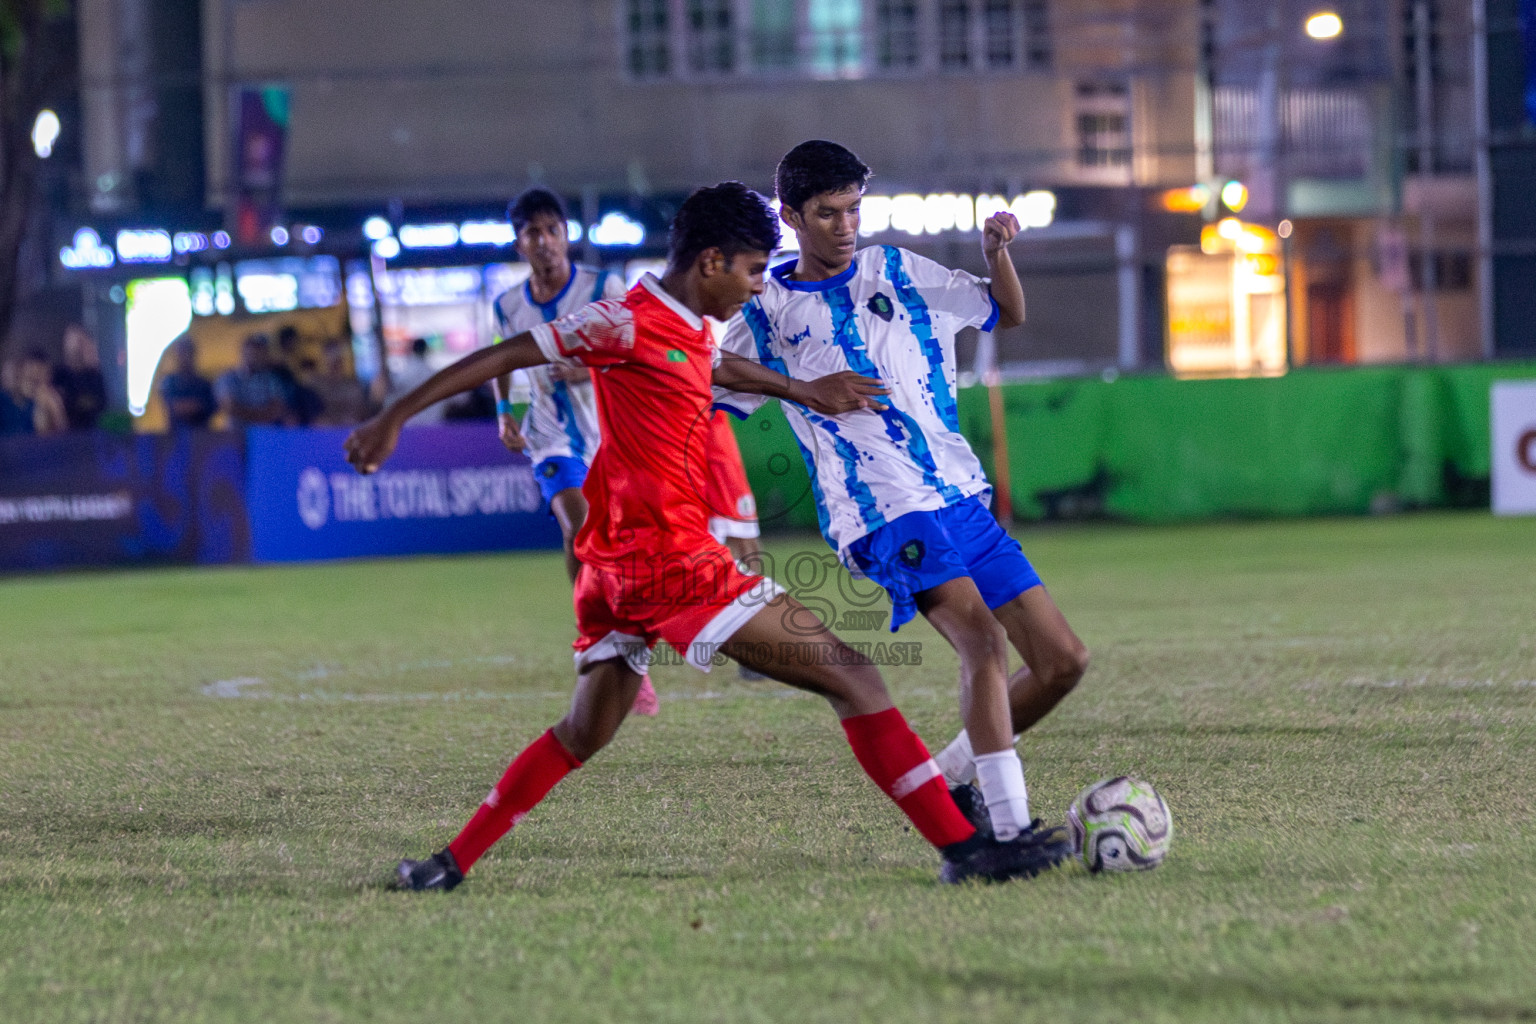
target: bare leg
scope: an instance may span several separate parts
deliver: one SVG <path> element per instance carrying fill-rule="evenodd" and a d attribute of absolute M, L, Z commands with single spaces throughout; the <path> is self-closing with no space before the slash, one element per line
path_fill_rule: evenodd
<path fill-rule="evenodd" d="M 1040 721 L 1076 686 L 1087 670 L 1090 658 L 1087 648 L 1074 632 L 1044 586 L 1036 586 L 994 610 L 994 615 L 1026 664 L 1009 679 L 1009 702 L 1013 734 L 1023 733 Z"/>
<path fill-rule="evenodd" d="M 918 609 L 957 652 L 961 662 L 960 695 L 961 715 L 975 754 L 985 754 L 1011 749 L 1014 735 L 1009 725 L 1007 633 L 988 607 L 970 577 L 961 577 L 917 594 Z"/>
<path fill-rule="evenodd" d="M 950 858 L 987 857 L 996 852 L 974 846 L 983 841 L 952 800 L 941 772 L 922 742 L 893 705 L 877 669 L 868 660 L 842 643 L 813 613 L 784 594 L 769 604 L 722 645 L 722 651 L 742 664 L 788 684 L 824 696 L 840 719 L 851 748 L 864 771 L 899 807 L 923 837 Z M 947 864 L 945 877 L 954 881 L 977 869 Z"/>
<path fill-rule="evenodd" d="M 623 659 L 612 659 L 588 666 L 578 678 L 569 711 L 553 728 L 556 737 L 571 754 L 581 761 L 587 761 L 611 741 L 629 712 L 641 685 L 642 676 L 634 673 Z"/>
<path fill-rule="evenodd" d="M 569 578 L 573 583 L 581 566 L 574 552 L 574 542 L 576 534 L 584 523 L 588 512 L 588 506 L 581 489 L 572 487 L 556 493 L 551 500 L 550 507 L 561 528 L 566 566 Z"/>
<path fill-rule="evenodd" d="M 791 686 L 826 697 L 840 719 L 886 711 L 894 706 L 877 669 L 868 659 L 849 648 L 821 622 L 814 613 L 785 594 L 767 604 L 723 645 L 722 652 L 750 669 Z"/>

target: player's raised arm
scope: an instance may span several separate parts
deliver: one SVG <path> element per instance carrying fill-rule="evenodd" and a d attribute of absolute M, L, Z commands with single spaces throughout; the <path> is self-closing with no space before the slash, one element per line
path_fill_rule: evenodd
<path fill-rule="evenodd" d="M 360 473 L 372 473 L 390 456 L 398 441 L 399 431 L 410 417 L 435 403 L 473 389 L 493 378 L 513 371 L 549 362 L 549 357 L 542 352 L 530 332 L 524 332 L 499 344 L 481 349 L 445 368 L 387 406 L 379 413 L 352 432 L 344 443 L 347 459 Z"/>
<path fill-rule="evenodd" d="M 878 380 L 847 370 L 823 376 L 810 382 L 790 378 L 753 361 L 728 353 L 721 353 L 721 362 L 714 367 L 713 382 L 716 386 L 738 392 L 763 395 L 793 402 L 827 416 L 863 409 L 883 411 L 888 407 L 876 399 L 889 393 L 889 389 Z"/>
<path fill-rule="evenodd" d="M 1020 281 L 1008 250 L 1008 245 L 1020 231 L 1020 224 L 1014 214 L 1004 211 L 990 216 L 983 226 L 983 251 L 988 264 L 991 280 L 990 293 L 1000 309 L 996 329 L 1010 328 L 1022 324 L 1025 319 L 1025 298 Z"/>

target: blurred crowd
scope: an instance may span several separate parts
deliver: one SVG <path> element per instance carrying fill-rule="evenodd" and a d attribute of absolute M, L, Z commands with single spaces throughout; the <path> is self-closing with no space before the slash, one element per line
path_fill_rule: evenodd
<path fill-rule="evenodd" d="M 65 431 L 94 429 L 107 407 L 106 386 L 100 367 L 97 342 L 83 327 L 71 323 L 63 334 L 62 360 L 57 363 L 42 349 L 32 349 L 0 360 L 0 435 L 17 434 L 47 435 Z"/>
<path fill-rule="evenodd" d="M 174 342 L 169 354 L 170 370 L 161 377 L 160 387 L 172 428 L 206 428 L 219 412 L 223 413 L 225 426 L 233 429 L 251 426 L 342 426 L 354 424 L 369 416 L 378 403 L 350 369 L 350 340 L 331 337 L 321 344 L 319 361 L 294 357 L 298 338 L 295 328 L 285 326 L 279 331 L 276 347 L 266 334 L 252 334 L 241 343 L 239 364 L 211 381 L 198 373 L 196 342 L 188 335 Z"/>
<path fill-rule="evenodd" d="M 353 371 L 350 337 L 329 338 L 320 343 L 316 359 L 313 342 L 305 348 L 295 327 L 283 326 L 274 339 L 265 334 L 251 334 L 241 342 L 238 365 L 212 378 L 198 371 L 198 343 L 188 334 L 175 340 L 164 355 L 157 385 L 171 429 L 242 428 L 249 426 L 350 426 L 370 417 L 386 401 L 414 387 L 433 373 L 427 340 L 415 338 L 406 357 L 397 360 L 392 374 L 379 374 L 366 386 Z M 96 340 L 79 325 L 70 325 L 63 334 L 62 359 L 56 361 L 43 349 L 29 349 L 0 360 L 0 435 L 48 435 L 70 430 L 94 430 L 109 405 Z M 412 424 L 494 418 L 494 401 L 488 389 L 425 410 Z"/>

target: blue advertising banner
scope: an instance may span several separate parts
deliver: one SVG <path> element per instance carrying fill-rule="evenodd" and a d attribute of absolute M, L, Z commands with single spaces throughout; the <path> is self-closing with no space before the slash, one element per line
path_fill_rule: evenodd
<path fill-rule="evenodd" d="M 545 508 L 529 460 L 502 447 L 493 424 L 408 427 L 403 433 L 399 447 L 383 469 L 369 477 L 357 474 L 345 461 L 342 445 L 348 431 L 253 428 L 247 431 L 248 497 L 254 560 L 266 562 L 533 548 L 559 548 L 561 540 L 557 524 Z"/>
<path fill-rule="evenodd" d="M 244 465 L 239 434 L 199 432 L 124 437 L 101 432 L 77 432 L 48 437 L 9 437 L 0 439 L 0 569 L 44 569 L 69 566 L 151 563 L 224 563 L 249 559 L 249 536 L 244 503 Z"/>

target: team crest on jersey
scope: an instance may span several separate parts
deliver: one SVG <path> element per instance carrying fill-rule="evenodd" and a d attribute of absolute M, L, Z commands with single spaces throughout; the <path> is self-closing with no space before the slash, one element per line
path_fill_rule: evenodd
<path fill-rule="evenodd" d="M 667 351 L 666 357 L 669 362 L 679 363 L 686 362 L 688 357 L 682 350 L 673 348 Z"/>
<path fill-rule="evenodd" d="M 546 462 L 543 466 L 541 470 L 542 475 L 547 478 L 552 478 L 558 473 L 558 468 L 556 464 L 552 462 Z"/>
<path fill-rule="evenodd" d="M 913 540 L 904 545 L 901 549 L 900 554 L 901 561 L 910 568 L 917 569 L 921 563 L 925 552 L 925 545 L 919 540 Z"/>
<path fill-rule="evenodd" d="M 886 322 L 890 322 L 894 314 L 894 307 L 890 299 L 882 293 L 878 293 L 868 301 L 867 307 L 872 313 Z"/>

